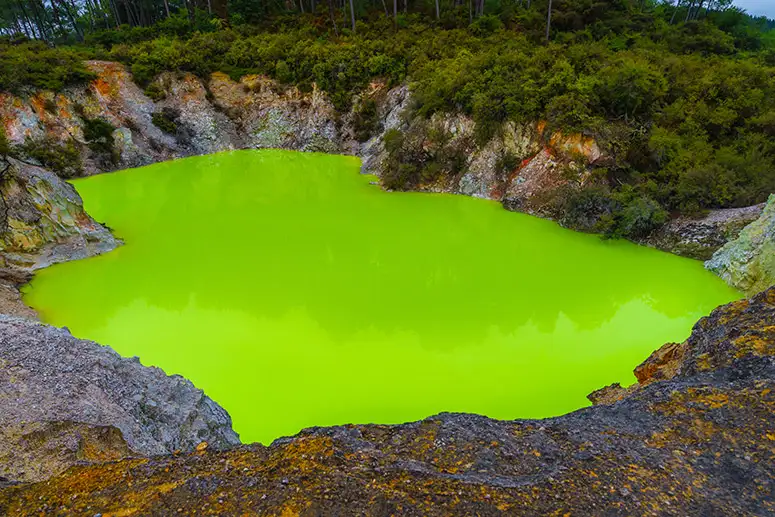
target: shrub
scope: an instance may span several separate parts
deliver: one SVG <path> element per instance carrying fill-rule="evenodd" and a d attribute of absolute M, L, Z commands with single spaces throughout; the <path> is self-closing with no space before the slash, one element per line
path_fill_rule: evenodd
<path fill-rule="evenodd" d="M 177 121 L 179 117 L 179 113 L 172 108 L 164 107 L 162 110 L 154 112 L 152 116 L 152 123 L 165 132 L 171 134 L 176 134 L 178 130 L 178 126 Z"/>
<path fill-rule="evenodd" d="M 356 140 L 362 142 L 367 140 L 377 132 L 379 125 L 379 120 L 376 102 L 370 98 L 364 98 L 354 111 L 353 116 L 353 127 Z"/>
<path fill-rule="evenodd" d="M 144 93 L 155 102 L 161 101 L 166 98 L 166 93 L 164 89 L 156 82 L 152 82 L 145 88 Z"/>
<path fill-rule="evenodd" d="M 113 125 L 101 118 L 89 118 L 83 117 L 83 134 L 89 148 L 95 153 L 104 157 L 108 157 L 113 163 L 117 160 L 114 151 L 114 144 L 113 133 L 116 129 Z"/>
<path fill-rule="evenodd" d="M 59 142 L 50 137 L 46 137 L 39 140 L 26 139 L 24 143 L 14 149 L 14 153 L 24 157 L 34 159 L 44 167 L 51 170 L 63 178 L 72 178 L 83 174 L 83 166 L 80 153 L 73 140 L 68 140 L 64 143 Z"/>

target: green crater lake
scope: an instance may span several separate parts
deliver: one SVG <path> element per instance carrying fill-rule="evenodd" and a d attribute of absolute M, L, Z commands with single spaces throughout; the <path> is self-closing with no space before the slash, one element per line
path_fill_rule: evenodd
<path fill-rule="evenodd" d="M 441 412 L 472 412 L 502 419 L 550 417 L 585 406 L 587 393 L 614 382 L 633 383 L 632 369 L 663 343 L 686 339 L 695 321 L 717 306 L 741 296 L 694 261 L 632 244 L 566 230 L 551 222 L 504 210 L 499 203 L 455 195 L 383 192 L 369 176 L 359 174 L 360 160 L 350 157 L 277 151 L 239 151 L 179 160 L 74 181 L 89 213 L 112 228 L 127 244 L 105 255 L 40 270 L 25 291 L 25 299 L 47 323 L 68 327 L 74 335 L 112 346 L 117 351 L 191 380 L 228 411 L 243 441 L 268 442 L 306 427 L 351 423 L 396 423 L 419 419 Z"/>

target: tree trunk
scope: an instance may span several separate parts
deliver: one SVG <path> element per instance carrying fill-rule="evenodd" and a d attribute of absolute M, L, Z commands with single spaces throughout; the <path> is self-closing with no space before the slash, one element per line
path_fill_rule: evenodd
<path fill-rule="evenodd" d="M 694 0 L 690 0 L 688 8 L 686 17 L 685 18 L 685 23 L 689 21 L 693 8 L 694 4 Z"/>
<path fill-rule="evenodd" d="M 168 19 L 171 17 L 170 12 L 168 0 L 164 0 L 164 5 L 166 13 L 166 15 Z"/>
<path fill-rule="evenodd" d="M 352 30 L 355 35 L 356 32 L 355 18 L 354 7 L 354 0 L 349 0 L 351 16 Z"/>
<path fill-rule="evenodd" d="M 398 0 L 393 0 L 393 11 L 394 25 L 394 29 L 397 30 L 397 14 L 398 10 L 397 6 L 398 4 Z"/>
<path fill-rule="evenodd" d="M 338 30 L 335 19 L 333 3 L 334 0 L 328 0 L 329 12 L 330 19 L 333 25 L 335 33 L 338 37 Z"/>
<path fill-rule="evenodd" d="M 227 0 L 208 0 L 208 7 L 211 8 L 211 13 L 215 14 L 215 16 L 222 20 L 227 21 L 229 20 L 228 4 Z M 300 4 L 301 2 L 304 0 L 300 0 Z"/>
<path fill-rule="evenodd" d="M 681 0 L 676 0 L 676 4 L 675 9 L 671 18 L 670 22 L 671 26 L 674 22 L 681 5 Z"/>
<path fill-rule="evenodd" d="M 435 0 L 436 19 L 438 21 L 440 18 L 440 13 L 439 0 Z"/>
<path fill-rule="evenodd" d="M 552 0 L 549 0 L 547 13 L 546 34 L 546 41 L 549 42 L 550 38 L 551 21 L 552 9 Z"/>
<path fill-rule="evenodd" d="M 702 9 L 705 0 L 699 0 L 699 3 L 694 13 L 694 15 L 693 17 L 695 20 L 699 18 L 699 15 Z"/>

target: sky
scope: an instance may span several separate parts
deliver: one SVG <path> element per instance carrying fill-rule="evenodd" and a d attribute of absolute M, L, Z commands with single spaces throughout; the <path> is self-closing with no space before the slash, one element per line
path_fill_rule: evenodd
<path fill-rule="evenodd" d="M 735 0 L 734 4 L 739 7 L 746 10 L 750 15 L 764 15 L 775 20 L 775 0 Z"/>

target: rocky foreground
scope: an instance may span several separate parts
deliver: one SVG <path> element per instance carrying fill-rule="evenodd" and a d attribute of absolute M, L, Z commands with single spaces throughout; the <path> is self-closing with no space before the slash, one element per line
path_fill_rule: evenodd
<path fill-rule="evenodd" d="M 191 451 L 204 440 L 216 447 L 239 445 L 239 439 L 232 429 L 229 415 L 189 381 L 179 376 L 167 376 L 161 369 L 142 366 L 137 359 L 123 358 L 111 349 L 90 341 L 76 339 L 67 331 L 24 319 L 0 315 L 0 483 L 38 481 L 59 473 L 78 461 L 102 461 L 140 455 L 145 456 L 168 454 L 178 450 Z"/>
<path fill-rule="evenodd" d="M 529 421 L 498 421 L 475 415 L 443 414 L 419 422 L 394 426 L 358 425 L 311 429 L 268 446 L 240 446 L 220 452 L 200 444 L 197 452 L 77 466 L 47 481 L 0 490 L 0 513 L 7 515 L 172 515 L 450 515 L 774 515 L 775 506 L 775 287 L 753 297 L 721 307 L 698 323 L 686 343 L 664 345 L 635 370 L 640 383 L 628 390 L 614 385 L 590 396 L 598 404 L 558 418 Z"/>

